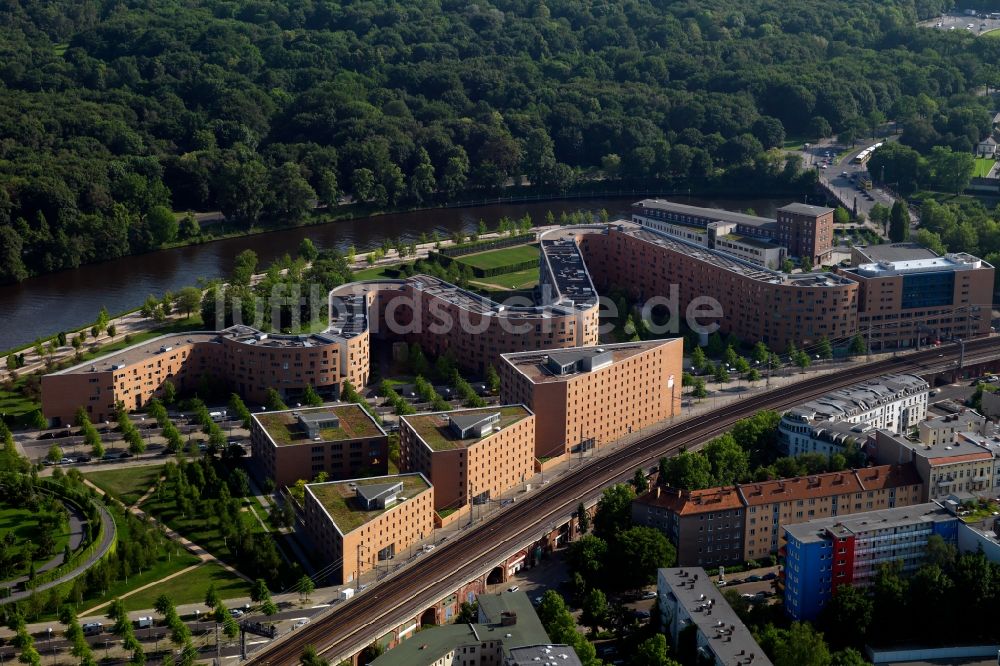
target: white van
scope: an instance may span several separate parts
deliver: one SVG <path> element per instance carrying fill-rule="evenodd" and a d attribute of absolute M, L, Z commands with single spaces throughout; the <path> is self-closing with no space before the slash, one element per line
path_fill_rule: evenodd
<path fill-rule="evenodd" d="M 140 629 L 147 628 L 151 628 L 153 625 L 153 618 L 149 616 L 144 616 L 138 618 L 135 622 L 136 627 Z"/>

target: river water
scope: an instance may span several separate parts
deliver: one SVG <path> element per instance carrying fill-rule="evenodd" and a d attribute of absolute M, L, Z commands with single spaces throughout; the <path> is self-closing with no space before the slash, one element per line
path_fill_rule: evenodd
<path fill-rule="evenodd" d="M 384 239 L 416 240 L 423 233 L 431 234 L 436 229 L 444 239 L 457 228 L 471 233 L 482 218 L 492 229 L 501 217 L 519 218 L 528 213 L 536 223 L 543 223 L 549 209 L 557 216 L 563 211 L 607 209 L 612 218 L 627 217 L 630 205 L 637 197 L 621 198 L 577 199 L 442 209 L 385 215 L 284 230 L 138 255 L 29 279 L 19 284 L 0 286 L 0 350 L 9 349 L 58 332 L 81 327 L 93 321 L 102 305 L 112 313 L 124 312 L 140 305 L 149 293 L 158 296 L 196 283 L 199 278 L 208 279 L 227 275 L 237 254 L 250 248 L 258 254 L 262 268 L 285 253 L 294 255 L 302 239 L 309 236 L 319 248 L 347 248 L 353 245 L 358 251 L 379 246 Z M 766 199 L 705 199 L 678 197 L 684 203 L 735 210 L 753 209 L 758 215 L 773 216 L 775 209 L 789 201 Z"/>

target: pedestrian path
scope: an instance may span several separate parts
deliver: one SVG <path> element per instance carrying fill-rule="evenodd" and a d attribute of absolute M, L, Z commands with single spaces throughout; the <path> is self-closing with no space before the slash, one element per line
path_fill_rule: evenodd
<path fill-rule="evenodd" d="M 190 572 L 204 565 L 204 561 L 198 563 L 177 571 L 173 573 L 117 596 L 118 599 L 124 599 L 142 591 L 170 580 L 174 578 Z M 85 616 L 93 614 L 109 605 L 111 601 L 106 601 L 94 607 L 78 613 L 78 616 Z"/>

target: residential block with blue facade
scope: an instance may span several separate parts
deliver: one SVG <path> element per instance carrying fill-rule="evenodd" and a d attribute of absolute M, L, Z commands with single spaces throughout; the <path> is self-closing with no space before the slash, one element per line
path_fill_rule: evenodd
<path fill-rule="evenodd" d="M 881 564 L 900 560 L 904 572 L 913 572 L 924 562 L 928 538 L 936 533 L 949 543 L 956 544 L 960 519 L 936 502 L 869 512 L 842 517 L 827 517 L 785 527 L 785 610 L 794 620 L 810 620 L 816 618 L 841 585 L 866 586 L 872 583 Z"/>

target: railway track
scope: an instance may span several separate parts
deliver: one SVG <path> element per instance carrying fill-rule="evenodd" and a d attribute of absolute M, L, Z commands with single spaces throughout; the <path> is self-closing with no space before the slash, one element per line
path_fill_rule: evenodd
<path fill-rule="evenodd" d="M 347 603 L 331 609 L 310 624 L 262 649 L 249 660 L 253 664 L 297 664 L 302 650 L 309 645 L 328 658 L 343 659 L 436 602 L 462 584 L 477 577 L 514 550 L 540 537 L 549 524 L 570 514 L 581 500 L 593 499 L 607 485 L 631 475 L 636 468 L 682 448 L 698 444 L 727 430 L 734 422 L 764 409 L 783 409 L 834 389 L 887 373 L 903 372 L 920 374 L 949 368 L 958 358 L 957 346 L 931 349 L 853 367 L 733 402 L 709 414 L 684 420 L 578 468 L 439 546 L 431 553 Z M 966 342 L 965 351 L 967 359 L 982 351 L 1000 351 L 1000 337 Z"/>

